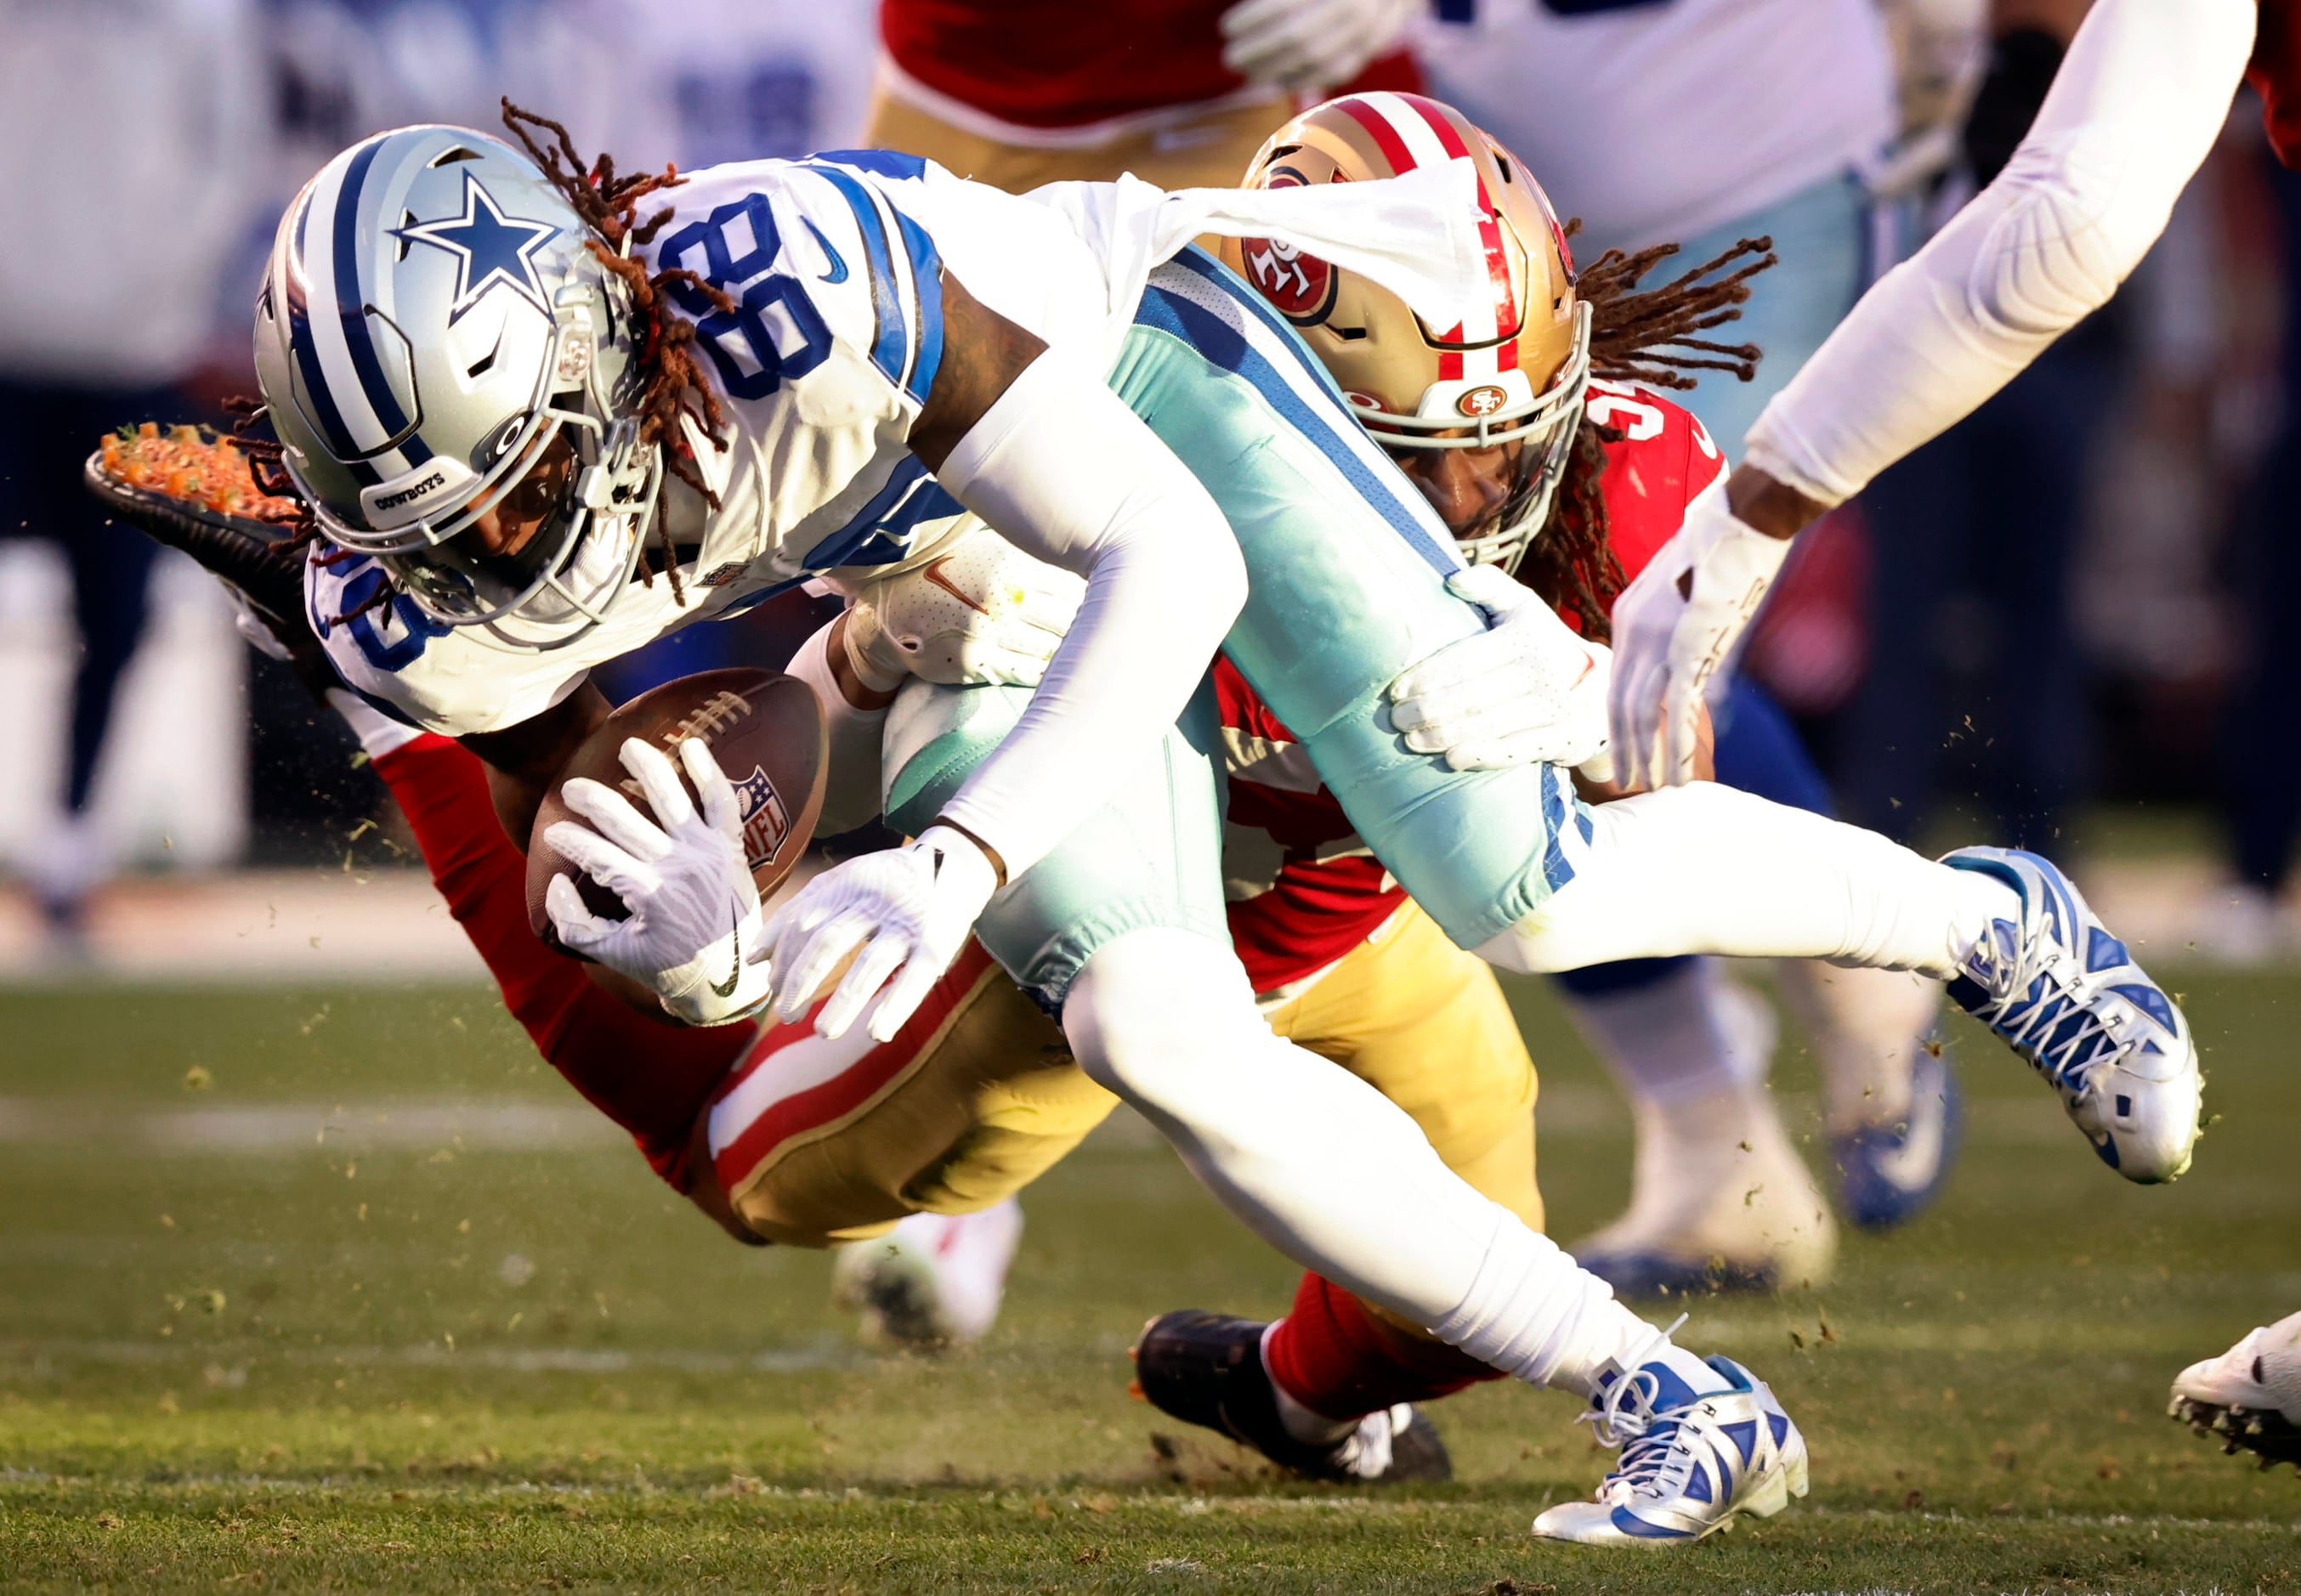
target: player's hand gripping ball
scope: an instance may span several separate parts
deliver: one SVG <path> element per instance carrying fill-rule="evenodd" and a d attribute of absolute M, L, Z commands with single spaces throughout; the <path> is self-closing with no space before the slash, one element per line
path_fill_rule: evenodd
<path fill-rule="evenodd" d="M 758 1006 L 767 990 L 758 904 L 790 872 L 804 851 L 821 808 L 826 771 L 826 733 L 819 706 L 806 683 L 774 673 L 742 669 L 709 672 L 665 684 L 622 706 L 577 750 L 540 807 L 530 843 L 526 889 L 531 925 L 543 939 L 640 983 L 675 1018 L 690 1024 L 721 1024 Z"/>

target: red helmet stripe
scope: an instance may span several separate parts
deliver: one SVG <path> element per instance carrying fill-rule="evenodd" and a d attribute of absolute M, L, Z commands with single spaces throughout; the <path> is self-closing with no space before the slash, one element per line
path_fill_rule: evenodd
<path fill-rule="evenodd" d="M 1396 174 L 1418 169 L 1418 163 L 1402 138 L 1374 106 L 1364 96 L 1351 96 L 1336 102 L 1337 105 L 1368 132 Z"/>
<path fill-rule="evenodd" d="M 1520 330 L 1520 318 L 1510 279 L 1508 257 L 1494 200 L 1474 163 L 1472 170 L 1477 176 L 1477 200 L 1480 214 L 1479 230 L 1495 302 L 1496 337 L 1515 338 Z M 1468 159 L 1471 153 L 1454 121 L 1439 104 L 1416 94 L 1394 94 L 1389 96 L 1411 109 L 1430 128 L 1450 158 Z"/>

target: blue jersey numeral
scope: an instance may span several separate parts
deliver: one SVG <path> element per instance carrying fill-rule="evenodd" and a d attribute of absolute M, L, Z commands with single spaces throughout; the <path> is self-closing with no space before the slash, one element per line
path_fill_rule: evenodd
<path fill-rule="evenodd" d="M 403 635 L 389 641 L 376 624 L 377 610 L 366 609 L 387 578 L 380 565 L 366 561 L 340 582 L 336 592 L 339 613 L 349 618 L 341 623 L 367 662 L 379 672 L 397 674 L 422 656 L 431 639 L 447 635 L 453 628 L 430 618 L 406 593 L 394 593 L 387 608 Z M 320 614 L 316 606 L 309 606 L 309 616 L 316 635 L 324 641 L 335 623 Z"/>
<path fill-rule="evenodd" d="M 663 265 L 684 267 L 738 300 L 732 311 L 719 310 L 692 283 L 674 282 L 668 289 L 675 302 L 697 318 L 697 340 L 713 362 L 724 389 L 734 397 L 757 400 L 775 392 L 786 378 L 796 380 L 819 367 L 832 348 L 832 334 L 801 286 L 789 275 L 765 274 L 779 252 L 780 238 L 766 198 L 756 193 L 716 208 L 709 216 L 677 230 L 660 247 L 657 258 Z M 690 258 L 699 245 L 702 259 Z"/>

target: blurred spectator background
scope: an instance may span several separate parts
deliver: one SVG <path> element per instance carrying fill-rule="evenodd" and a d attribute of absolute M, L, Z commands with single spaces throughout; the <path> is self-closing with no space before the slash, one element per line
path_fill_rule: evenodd
<path fill-rule="evenodd" d="M 1131 0 L 1111 7 L 1109 95 L 1035 98 L 1029 56 L 1006 46 L 1007 78 L 939 70 L 959 51 L 932 43 L 959 6 L 906 0 L 883 45 L 875 6 L 855 0 L 0 0 L 0 166 L 28 221 L 0 262 L 0 965 L 73 922 L 84 890 L 115 865 L 138 873 L 386 864 L 374 838 L 349 839 L 381 806 L 331 717 L 314 717 L 291 676 L 239 646 L 208 582 L 82 508 L 78 463 L 102 428 L 132 420 L 213 418 L 224 394 L 248 390 L 247 317 L 276 216 L 310 171 L 354 138 L 407 120 L 495 127 L 499 94 L 567 121 L 580 148 L 686 166 L 885 140 L 975 149 L 1012 181 L 1084 145 L 1181 181 L 1220 147 L 1225 171 L 1290 109 L 1284 93 L 1167 61 L 1179 31 L 1212 26 L 1214 0 Z M 2286 956 L 2297 944 L 2279 898 L 2301 805 L 2301 765 L 2281 701 L 2301 640 L 2287 603 L 2301 449 L 2301 181 L 2276 168 L 2244 106 L 2157 250 L 2118 301 L 1989 406 L 1816 533 L 1753 639 L 1747 664 L 1807 731 L 1849 815 L 1923 845 L 1952 830 L 2073 848 L 2098 890 L 2154 911 L 2163 932 L 2233 959 Z M 1728 446 L 1879 263 L 1919 241 L 2012 146 L 2085 0 L 1434 0 L 1409 34 L 1429 80 L 1519 149 L 1564 214 L 1586 219 L 1579 252 L 1680 238 L 1696 260 L 1747 231 L 1772 230 L 1784 260 L 1742 330 L 1770 351 L 1761 385 L 1705 387 L 1694 401 Z M 774 657 L 806 623 L 797 599 L 735 627 L 696 629 L 615 675 L 617 693 L 742 652 Z M 1667 55 L 1640 47 L 1669 23 L 1678 42 Z M 1381 80 L 1409 85 L 1416 66 L 1393 57 Z"/>

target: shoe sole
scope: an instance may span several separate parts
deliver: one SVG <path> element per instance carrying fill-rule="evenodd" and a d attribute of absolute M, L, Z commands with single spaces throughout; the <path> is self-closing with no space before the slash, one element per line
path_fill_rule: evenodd
<path fill-rule="evenodd" d="M 2225 1455 L 2247 1450 L 2259 1455 L 2263 1471 L 2288 1462 L 2301 1474 L 2301 1428 L 2279 1413 L 2209 1403 L 2196 1399 L 2175 1397 L 2169 1407 L 2169 1416 L 2189 1425 L 2196 1434 L 2222 1441 Z"/>
<path fill-rule="evenodd" d="M 1810 1489 L 1810 1459 L 1803 1449 L 1759 1483 L 1745 1498 L 1695 1534 L 1680 1538 L 1649 1538 L 1619 1534 L 1615 1540 L 1588 1542 L 1568 1535 L 1547 1534 L 1534 1527 L 1533 1538 L 1559 1543 L 1648 1548 L 1660 1548 L 1687 1545 L 1730 1530 L 1739 1519 L 1767 1520 L 1785 1511 L 1793 1500 L 1806 1498 Z"/>

